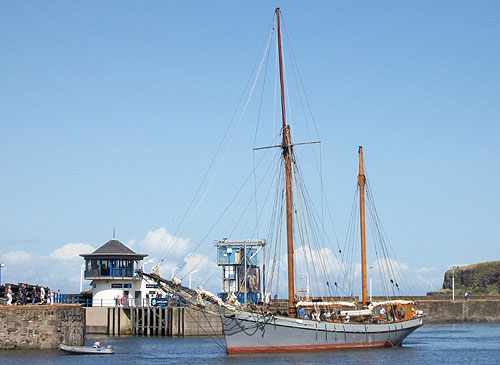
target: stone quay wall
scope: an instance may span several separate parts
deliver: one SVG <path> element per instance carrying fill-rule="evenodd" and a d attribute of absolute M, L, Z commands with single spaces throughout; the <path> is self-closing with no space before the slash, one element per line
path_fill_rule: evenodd
<path fill-rule="evenodd" d="M 418 300 L 417 303 L 419 309 L 423 310 L 426 316 L 425 323 L 461 323 L 465 322 L 474 323 L 500 323 L 500 300 L 462 300 Z"/>
<path fill-rule="evenodd" d="M 79 305 L 60 305 L 44 306 L 36 305 L 34 306 L 28 305 L 26 306 L 0 306 L 0 349 L 40 349 L 57 348 L 59 344 L 63 342 L 68 345 L 79 346 L 83 345 L 85 337 L 85 310 Z"/>

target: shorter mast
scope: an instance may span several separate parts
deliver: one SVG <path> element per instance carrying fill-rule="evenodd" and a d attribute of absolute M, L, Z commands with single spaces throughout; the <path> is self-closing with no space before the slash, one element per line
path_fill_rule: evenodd
<path fill-rule="evenodd" d="M 364 195 L 365 183 L 366 179 L 364 174 L 363 163 L 363 155 L 362 146 L 359 146 L 358 152 L 359 156 L 359 165 L 358 180 L 360 199 L 360 223 L 361 245 L 361 258 L 362 280 L 362 305 L 366 306 L 368 302 L 367 289 L 366 256 L 366 243 L 365 220 L 365 202 Z"/>

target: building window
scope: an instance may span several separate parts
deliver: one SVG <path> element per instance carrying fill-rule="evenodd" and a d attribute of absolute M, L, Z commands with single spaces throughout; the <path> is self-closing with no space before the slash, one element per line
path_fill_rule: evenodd
<path fill-rule="evenodd" d="M 110 285 L 112 286 L 110 287 L 115 288 L 123 288 L 123 284 L 118 284 L 114 283 Z"/>
<path fill-rule="evenodd" d="M 122 285 L 124 286 L 122 287 L 127 288 L 132 288 L 132 284 L 128 283 L 126 283 Z"/>
<path fill-rule="evenodd" d="M 110 269 L 109 260 L 101 260 L 101 265 L 100 276 L 110 276 Z"/>

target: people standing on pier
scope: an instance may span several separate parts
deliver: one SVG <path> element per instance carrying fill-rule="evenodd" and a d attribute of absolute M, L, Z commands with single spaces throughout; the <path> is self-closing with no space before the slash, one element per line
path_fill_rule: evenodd
<path fill-rule="evenodd" d="M 58 289 L 57 294 L 57 303 L 61 303 L 62 301 L 62 296 L 60 290 L 61 289 Z"/>
<path fill-rule="evenodd" d="M 45 293 L 46 295 L 44 285 L 42 285 L 40 289 L 40 304 L 44 304 L 45 302 Z"/>
<path fill-rule="evenodd" d="M 48 299 L 49 301 L 49 305 L 53 305 L 54 303 L 54 293 L 53 289 L 50 289 L 49 291 L 49 295 Z"/>
<path fill-rule="evenodd" d="M 12 291 L 11 285 L 8 285 L 7 296 L 7 305 L 12 305 L 13 294 Z"/>
<path fill-rule="evenodd" d="M 35 305 L 37 293 L 36 292 L 36 287 L 34 286 L 33 285 L 31 293 L 32 299 L 32 306 Z"/>
<path fill-rule="evenodd" d="M 22 284 L 21 289 L 21 293 L 22 305 L 26 305 L 27 299 L 27 289 L 25 284 Z"/>

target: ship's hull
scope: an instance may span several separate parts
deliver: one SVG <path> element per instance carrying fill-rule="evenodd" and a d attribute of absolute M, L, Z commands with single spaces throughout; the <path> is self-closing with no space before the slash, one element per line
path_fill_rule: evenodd
<path fill-rule="evenodd" d="M 238 311 L 234 313 L 222 315 L 222 321 L 226 343 L 227 354 L 245 354 L 283 352 L 301 352 L 390 347 L 401 345 L 403 340 L 412 332 L 423 324 L 423 317 L 397 322 L 371 324 L 323 322 L 265 315 L 249 312 Z"/>

